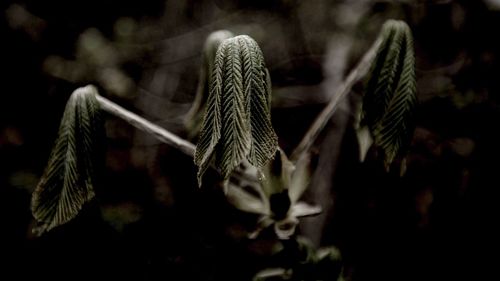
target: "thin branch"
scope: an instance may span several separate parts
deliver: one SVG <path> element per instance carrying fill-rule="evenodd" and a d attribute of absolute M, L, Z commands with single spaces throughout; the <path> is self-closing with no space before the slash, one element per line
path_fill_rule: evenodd
<path fill-rule="evenodd" d="M 151 134 L 159 140 L 176 148 L 183 152 L 189 156 L 193 157 L 195 150 L 195 146 L 191 143 L 170 132 L 159 126 L 127 110 L 113 102 L 97 94 L 97 101 L 99 102 L 101 109 L 107 112 L 124 120 L 133 126 L 143 131 Z"/>
<path fill-rule="evenodd" d="M 128 110 L 105 98 L 99 95 L 96 96 L 102 110 L 122 119 L 133 126 L 147 133 L 150 133 L 160 141 L 176 148 L 193 158 L 195 150 L 195 145 L 185 140 L 163 128 L 147 120 Z M 253 171 L 248 163 L 242 163 L 242 166 L 237 168 L 235 173 L 232 175 L 231 180 L 237 179 L 237 181 L 246 180 L 249 186 L 256 188 L 258 188 L 259 182 L 255 171 Z M 212 168 L 217 169 L 216 167 L 212 166 Z"/>
<path fill-rule="evenodd" d="M 347 94 L 350 93 L 352 86 L 360 79 L 367 74 L 371 64 L 376 55 L 380 45 L 383 40 L 379 37 L 365 54 L 361 60 L 342 83 L 335 91 L 330 101 L 318 116 L 293 152 L 290 158 L 294 162 L 300 159 L 301 155 L 307 152 L 316 140 L 322 130 L 336 111 L 340 103 Z"/>

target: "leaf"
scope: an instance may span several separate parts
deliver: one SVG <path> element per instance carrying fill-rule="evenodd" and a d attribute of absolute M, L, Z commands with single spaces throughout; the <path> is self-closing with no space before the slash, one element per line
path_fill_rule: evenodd
<path fill-rule="evenodd" d="M 323 209 L 319 206 L 315 205 L 310 205 L 304 202 L 299 202 L 293 205 L 290 211 L 290 216 L 299 218 L 301 217 L 305 217 L 317 215 L 321 213 Z"/>
<path fill-rule="evenodd" d="M 32 196 L 31 206 L 33 215 L 40 224 L 39 232 L 48 231 L 73 219 L 85 203 L 90 201 L 94 196 L 96 158 L 98 142 L 102 127 L 99 114 L 99 107 L 96 97 L 97 91 L 92 85 L 75 90 L 67 103 L 54 147 L 50 156 L 48 164 L 42 177 Z"/>
<path fill-rule="evenodd" d="M 370 147 L 373 145 L 373 139 L 370 131 L 367 126 L 365 126 L 360 128 L 356 131 L 357 135 L 357 136 L 359 148 L 359 154 L 360 160 L 362 163 L 365 159 Z"/>
<path fill-rule="evenodd" d="M 251 164 L 257 167 L 263 167 L 269 160 L 273 158 L 278 146 L 277 141 L 277 137 L 272 127 L 270 110 L 271 96 L 271 83 L 268 71 L 265 66 L 263 55 L 256 42 L 247 36 L 242 36 L 239 40 L 242 48 L 244 83 L 245 94 L 247 101 L 247 113 L 250 118 L 250 123 L 252 138 L 252 143 L 248 160 Z"/>
<path fill-rule="evenodd" d="M 381 148 L 384 152 L 383 159 L 385 167 L 389 169 L 395 158 L 402 155 L 409 144 L 413 130 L 413 114 L 416 102 L 416 92 L 415 61 L 413 47 L 413 41 L 410 29 L 407 24 L 402 21 L 390 20 L 384 24 L 381 34 L 383 42 L 373 63 L 367 83 L 366 91 L 363 100 L 363 107 L 360 130 L 364 125 L 368 127 L 373 138 L 374 145 Z"/>
<path fill-rule="evenodd" d="M 262 179 L 261 184 L 263 190 L 267 197 L 269 197 L 274 194 L 281 193 L 288 188 L 292 181 L 292 174 L 296 168 L 288 158 L 282 149 L 278 148 L 273 159 L 269 162 L 263 170 L 263 174 L 264 178 Z"/>
<path fill-rule="evenodd" d="M 216 160 L 216 164 L 221 170 L 222 176 L 226 179 L 230 176 L 231 172 L 244 160 L 250 151 L 251 139 L 249 124 L 248 113 L 245 108 L 246 97 L 245 96 L 243 81 L 241 49 L 238 43 L 238 37 L 225 40 L 220 49 L 225 60 L 221 102 L 222 101 L 221 113 L 222 119 L 221 145 Z"/>
<path fill-rule="evenodd" d="M 291 176 L 291 182 L 289 186 L 289 194 L 292 204 L 296 203 L 300 198 L 306 190 L 308 186 L 311 179 L 312 174 L 311 165 L 311 157 L 309 153 L 304 153 L 297 161 L 295 164 L 295 167 Z"/>
<path fill-rule="evenodd" d="M 194 159 L 195 163 L 198 167 L 198 183 L 200 187 L 202 184 L 202 177 L 209 165 L 211 159 L 214 154 L 216 146 L 221 136 L 222 117 L 221 116 L 221 101 L 223 77 L 224 57 L 224 52 L 220 46 L 215 59 L 214 68 L 211 80 L 209 95 L 207 102 L 204 119 L 200 136 L 196 147 Z"/>
<path fill-rule="evenodd" d="M 287 216 L 285 219 L 281 220 L 275 222 L 274 227 L 274 231 L 277 236 L 278 239 L 283 240 L 288 240 L 295 233 L 297 225 L 299 224 L 298 218 L 293 216 Z"/>
<path fill-rule="evenodd" d="M 212 76 L 215 63 L 216 52 L 220 44 L 226 39 L 234 37 L 234 34 L 226 30 L 219 30 L 211 33 L 207 38 L 205 42 L 202 54 L 202 65 L 200 71 L 196 95 L 190 111 L 186 114 L 186 126 L 192 138 L 198 134 L 203 121 L 203 111 L 205 110 L 209 94 L 209 83 Z"/>
<path fill-rule="evenodd" d="M 245 212 L 263 215 L 270 215 L 269 205 L 266 198 L 260 198 L 246 191 L 241 188 L 230 183 L 228 183 L 227 188 L 226 197 L 230 203 L 238 209 Z"/>
<path fill-rule="evenodd" d="M 272 127 L 270 117 L 270 88 L 268 84 L 268 78 L 262 53 L 253 38 L 243 35 L 224 40 L 217 50 L 205 115 L 200 137 L 195 154 L 195 162 L 198 166 L 198 180 L 201 187 L 203 174 L 215 157 L 215 165 L 220 171 L 224 179 L 228 179 L 232 172 L 245 160 L 257 168 L 261 168 L 273 157 L 277 147 L 277 137 Z"/>

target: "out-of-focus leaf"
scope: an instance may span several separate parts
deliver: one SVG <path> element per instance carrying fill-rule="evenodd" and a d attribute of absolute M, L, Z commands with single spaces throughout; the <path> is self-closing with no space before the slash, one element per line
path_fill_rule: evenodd
<path fill-rule="evenodd" d="M 373 144 L 373 139 L 369 130 L 366 126 L 357 130 L 356 134 L 357 134 L 358 143 L 359 147 L 359 154 L 360 160 L 362 163 L 365 159 L 369 149 Z"/>
<path fill-rule="evenodd" d="M 238 209 L 245 212 L 253 213 L 263 215 L 269 215 L 270 211 L 268 202 L 264 198 L 260 198 L 244 190 L 240 187 L 236 186 L 229 182 L 227 185 L 226 197 L 230 203 Z"/>
<path fill-rule="evenodd" d="M 295 164 L 295 167 L 291 176 L 291 181 L 288 188 L 291 202 L 293 203 L 297 202 L 306 190 L 309 184 L 312 175 L 310 154 L 304 153 L 297 161 Z"/>
<path fill-rule="evenodd" d="M 263 229 L 274 225 L 274 231 L 278 239 L 285 240 L 290 239 L 295 233 L 296 228 L 299 222 L 297 218 L 308 216 L 312 216 L 321 213 L 322 209 L 318 206 L 310 205 L 304 202 L 297 202 L 308 186 L 310 175 L 310 158 L 308 154 L 304 154 L 297 162 L 297 167 L 292 163 L 281 149 L 278 149 L 273 160 L 269 162 L 263 170 L 260 189 L 256 190 L 260 197 L 260 199 L 242 189 L 241 186 L 235 186 L 229 180 L 227 183 L 227 190 L 226 195 L 229 201 L 237 208 L 247 212 L 261 214 L 262 216 L 257 225 L 256 230 L 249 234 L 249 238 L 256 238 Z"/>
<path fill-rule="evenodd" d="M 295 169 L 293 164 L 282 150 L 278 149 L 274 157 L 266 166 L 263 170 L 262 188 L 263 188 L 265 194 L 269 197 L 273 194 L 280 193 L 286 190 L 290 185 L 292 181 L 292 174 Z"/>
<path fill-rule="evenodd" d="M 321 213 L 323 209 L 319 206 L 315 205 L 310 205 L 304 202 L 298 202 L 292 206 L 290 211 L 290 215 L 296 217 L 303 217 L 316 215 Z"/>
<path fill-rule="evenodd" d="M 292 249 L 295 253 L 294 260 L 288 267 L 280 268 L 281 267 L 263 269 L 256 273 L 253 280 L 272 281 L 282 281 L 286 280 L 303 281 L 338 281 L 343 280 L 342 271 L 342 261 L 340 253 L 338 249 L 332 246 L 324 248 L 316 249 L 310 241 L 302 237 L 296 237 L 294 243 L 290 243 L 289 245 L 296 245 L 297 248 Z"/>
<path fill-rule="evenodd" d="M 257 273 L 254 278 L 253 281 L 263 281 L 268 280 L 271 278 L 279 277 L 282 279 L 280 280 L 285 280 L 289 278 L 289 276 L 292 273 L 283 268 L 268 268 L 263 270 L 262 270 Z"/>
<path fill-rule="evenodd" d="M 213 74 L 213 70 L 215 66 L 215 59 L 217 50 L 220 44 L 226 39 L 233 37 L 235 36 L 232 32 L 225 30 L 219 30 L 211 33 L 207 38 L 205 42 L 202 54 L 202 65 L 200 70 L 198 84 L 195 99 L 189 111 L 186 116 L 186 126 L 189 132 L 190 136 L 195 137 L 199 132 L 203 119 L 203 112 L 205 109 L 209 95 L 209 87 L 210 79 Z"/>
<path fill-rule="evenodd" d="M 411 30 L 404 21 L 390 20 L 384 24 L 381 34 L 383 41 L 372 66 L 363 100 L 361 123 L 360 129 L 364 126 L 368 127 L 373 138 L 374 145 L 381 148 L 384 152 L 383 159 L 385 167 L 389 169 L 395 158 L 402 155 L 409 144 L 414 129 L 412 120 L 416 99 L 415 62 Z M 367 150 L 365 144 L 362 151 Z"/>

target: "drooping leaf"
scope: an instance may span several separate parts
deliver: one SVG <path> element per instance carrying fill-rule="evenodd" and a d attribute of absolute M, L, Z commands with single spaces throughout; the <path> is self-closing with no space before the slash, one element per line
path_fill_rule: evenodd
<path fill-rule="evenodd" d="M 58 136 L 49 159 L 48 164 L 42 177 L 32 196 L 31 206 L 33 215 L 40 224 L 39 232 L 47 231 L 65 223 L 76 217 L 83 205 L 94 197 L 95 171 L 99 138 L 101 134 L 102 125 L 100 120 L 99 107 L 96 97 L 97 91 L 94 87 L 88 86 L 75 90 L 67 103 L 60 126 Z"/>
<path fill-rule="evenodd" d="M 209 95 L 206 108 L 200 136 L 196 148 L 194 160 L 196 165 L 198 166 L 198 181 L 200 187 L 201 185 L 203 175 L 210 163 L 215 153 L 215 148 L 218 143 L 221 136 L 222 119 L 221 114 L 221 106 L 222 86 L 224 75 L 224 59 L 222 50 L 219 46 L 220 52 L 218 51 L 215 59 L 214 68 L 211 80 Z"/>
<path fill-rule="evenodd" d="M 248 160 L 251 164 L 257 167 L 262 167 L 273 157 L 277 149 L 277 137 L 272 127 L 271 120 L 270 106 L 271 100 L 271 83 L 269 74 L 266 68 L 262 52 L 256 42 L 248 37 L 239 38 L 242 48 L 244 88 L 246 100 L 247 113 L 250 118 L 251 137 L 252 143 Z"/>
<path fill-rule="evenodd" d="M 224 40 L 217 50 L 205 115 L 195 155 L 195 162 L 198 166 L 198 179 L 200 187 L 203 174 L 214 158 L 216 167 L 219 168 L 224 179 L 228 179 L 232 172 L 237 167 L 245 160 L 257 168 L 261 168 L 273 157 L 277 147 L 277 137 L 272 127 L 270 117 L 270 87 L 262 53 L 253 38 L 243 35 Z"/>
<path fill-rule="evenodd" d="M 412 118 L 416 100 L 415 61 L 411 31 L 407 24 L 402 21 L 390 20 L 384 24 L 381 34 L 383 41 L 372 66 L 366 85 L 366 89 L 363 101 L 361 123 L 360 128 L 367 126 L 373 138 L 374 145 L 382 149 L 384 165 L 388 171 L 395 158 L 402 155 L 409 144 L 413 130 Z"/>
<path fill-rule="evenodd" d="M 190 110 L 186 116 L 186 126 L 189 132 L 191 138 L 198 134 L 203 121 L 203 113 L 205 109 L 209 95 L 210 81 L 214 67 L 216 54 L 218 48 L 222 41 L 229 38 L 234 37 L 234 34 L 226 30 L 219 30 L 211 33 L 207 38 L 205 42 L 202 54 L 202 65 L 200 70 L 198 84 L 195 99 Z"/>
<path fill-rule="evenodd" d="M 232 171 L 244 160 L 250 151 L 251 139 L 251 134 L 249 126 L 249 117 L 245 107 L 246 100 L 243 81 L 241 49 L 237 37 L 224 41 L 220 49 L 226 59 L 224 67 L 224 72 L 221 101 L 222 101 L 221 113 L 222 119 L 221 142 L 216 160 L 216 164 L 221 170 L 222 175 L 226 180 Z"/>

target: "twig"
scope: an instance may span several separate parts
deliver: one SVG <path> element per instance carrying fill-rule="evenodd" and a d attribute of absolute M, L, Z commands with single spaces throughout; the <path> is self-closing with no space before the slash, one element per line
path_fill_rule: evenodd
<path fill-rule="evenodd" d="M 159 140 L 176 148 L 183 152 L 189 156 L 193 157 L 195 150 L 195 146 L 191 143 L 170 132 L 159 126 L 127 110 L 113 102 L 97 94 L 97 100 L 101 107 L 101 109 L 124 120 L 136 128 L 151 134 Z"/>
<path fill-rule="evenodd" d="M 293 152 L 290 158 L 294 162 L 301 157 L 302 154 L 307 152 L 313 144 L 320 133 L 337 109 L 343 98 L 350 92 L 353 85 L 367 73 L 372 62 L 376 55 L 382 41 L 380 37 L 379 37 L 365 54 L 360 61 L 343 82 L 335 91 L 330 101 L 318 116 Z"/>
<path fill-rule="evenodd" d="M 120 118 L 135 127 L 143 131 L 151 134 L 160 141 L 180 150 L 190 157 L 194 157 L 195 150 L 195 146 L 190 142 L 147 120 L 128 110 L 105 98 L 99 95 L 95 95 L 99 103 L 102 110 Z M 249 164 L 244 163 L 242 167 L 237 168 L 235 173 L 232 175 L 231 180 L 235 179 L 239 181 L 246 180 L 249 186 L 257 188 L 259 182 L 256 173 L 252 173 Z M 212 168 L 217 169 L 213 166 Z"/>
<path fill-rule="evenodd" d="M 373 44 L 358 64 L 350 73 L 344 81 L 336 90 L 332 98 L 328 104 L 318 116 L 292 154 L 291 160 L 296 161 L 302 154 L 307 152 L 317 138 L 319 134 L 338 107 L 341 101 L 350 91 L 355 82 L 366 74 L 374 58 L 381 43 L 381 38 L 378 38 Z M 151 134 L 159 140 L 176 148 L 183 152 L 189 156 L 194 157 L 195 147 L 193 144 L 168 131 L 160 126 L 156 125 L 134 113 L 127 110 L 113 102 L 97 94 L 97 100 L 103 110 L 122 119 L 139 129 Z"/>

